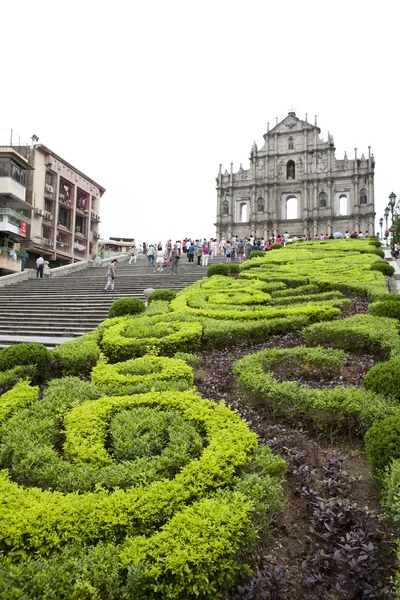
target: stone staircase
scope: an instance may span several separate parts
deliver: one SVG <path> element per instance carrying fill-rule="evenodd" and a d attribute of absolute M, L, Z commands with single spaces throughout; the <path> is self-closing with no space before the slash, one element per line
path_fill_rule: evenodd
<path fill-rule="evenodd" d="M 117 276 L 114 292 L 104 293 L 107 268 L 89 268 L 60 277 L 45 279 L 33 279 L 0 288 L 0 348 L 24 341 L 35 341 L 44 343 L 49 348 L 89 332 L 108 317 L 108 309 L 114 300 L 124 297 L 144 298 L 143 292 L 145 288 L 181 290 L 207 274 L 207 268 L 189 262 L 183 255 L 179 262 L 178 275 L 172 275 L 169 268 L 160 273 L 154 273 L 154 267 L 148 267 L 146 259 L 140 258 L 136 263 L 120 262 L 117 267 Z M 221 255 L 208 264 L 225 261 Z"/>

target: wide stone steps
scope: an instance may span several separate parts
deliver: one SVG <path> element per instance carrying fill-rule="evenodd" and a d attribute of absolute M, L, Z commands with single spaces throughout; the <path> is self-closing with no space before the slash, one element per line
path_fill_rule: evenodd
<path fill-rule="evenodd" d="M 177 275 L 172 275 L 167 267 L 162 273 L 154 273 L 154 267 L 149 267 L 143 262 L 132 265 L 122 262 L 117 265 L 117 277 L 114 291 L 104 293 L 107 268 L 90 268 L 61 277 L 46 279 L 35 279 L 0 288 L 0 348 L 23 341 L 39 341 L 50 347 L 84 334 L 97 327 L 99 323 L 108 318 L 108 309 L 114 300 L 125 297 L 133 297 L 144 298 L 143 291 L 147 288 L 181 290 L 207 275 L 207 267 L 197 267 L 196 263 L 190 263 L 183 257 L 180 262 Z M 208 263 L 223 262 L 223 257 L 219 257 Z"/>

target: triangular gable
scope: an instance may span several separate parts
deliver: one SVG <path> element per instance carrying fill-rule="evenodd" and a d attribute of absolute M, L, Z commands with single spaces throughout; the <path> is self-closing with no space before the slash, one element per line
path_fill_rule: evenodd
<path fill-rule="evenodd" d="M 313 130 L 317 130 L 318 133 L 320 133 L 320 129 L 318 127 L 311 124 L 296 117 L 294 113 L 288 113 L 290 114 L 286 117 L 265 135 L 273 135 L 276 133 L 288 133 L 306 129 Z"/>

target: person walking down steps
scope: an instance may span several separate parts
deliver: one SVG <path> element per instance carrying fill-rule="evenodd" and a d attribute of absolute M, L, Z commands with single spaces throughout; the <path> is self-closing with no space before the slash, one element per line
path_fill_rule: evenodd
<path fill-rule="evenodd" d="M 118 262 L 118 260 L 117 259 L 113 259 L 110 264 L 107 271 L 107 283 L 104 292 L 107 292 L 109 287 L 111 288 L 111 291 L 114 291 L 114 286 L 116 275 L 116 266 Z"/>

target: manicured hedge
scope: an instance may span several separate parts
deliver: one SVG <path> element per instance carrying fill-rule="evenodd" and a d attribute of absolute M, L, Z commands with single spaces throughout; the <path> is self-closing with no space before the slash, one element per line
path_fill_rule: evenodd
<path fill-rule="evenodd" d="M 400 357 L 393 358 L 394 359 L 377 364 L 368 371 L 364 379 L 363 384 L 366 389 L 371 390 L 395 401 L 400 402 Z"/>
<path fill-rule="evenodd" d="M 52 361 L 52 357 L 50 351 L 43 344 L 31 342 L 33 343 L 19 343 L 0 350 L 0 372 L 6 371 L 18 366 L 24 366 L 33 365 L 37 368 L 34 376 L 35 382 L 39 383 L 45 381 L 49 374 L 50 366 Z"/>
<path fill-rule="evenodd" d="M 239 264 L 235 263 L 227 263 L 225 264 L 221 263 L 211 264 L 208 268 L 207 274 L 208 278 L 214 275 L 220 275 L 229 276 L 234 275 L 239 273 Z"/>
<path fill-rule="evenodd" d="M 42 400 L 16 412 L 2 427 L 1 465 L 11 469 L 0 473 L 0 492 L 2 503 L 0 537 L 2 548 L 13 550 L 0 564 L 0 597 L 19 597 L 25 586 L 42 598 L 52 584 L 59 598 L 102 597 L 106 590 L 112 590 L 109 597 L 160 598 L 220 598 L 224 585 L 231 583 L 238 567 L 238 553 L 254 539 L 251 517 L 271 519 L 281 508 L 281 484 L 285 463 L 266 450 L 260 456 L 255 436 L 240 417 L 224 405 L 203 399 L 193 392 L 170 392 L 99 398 L 96 386 L 73 377 L 52 381 Z M 116 462 L 108 450 L 110 432 L 116 458 L 129 456 L 146 467 L 136 485 L 129 483 L 128 462 Z M 119 469 L 119 484 L 103 479 L 106 469 L 115 474 Z M 160 479 L 153 479 L 156 461 L 164 463 Z M 168 431 L 169 445 L 164 442 L 164 431 Z M 132 418 L 132 411 L 139 411 L 139 418 Z M 166 463 L 170 472 L 165 478 Z M 183 446 L 187 449 L 183 461 Z M 62 443 L 63 455 L 58 452 Z"/>
<path fill-rule="evenodd" d="M 0 394 L 8 390 L 17 384 L 18 382 L 26 380 L 33 381 L 35 377 L 37 370 L 36 365 L 28 365 L 26 366 L 17 366 L 11 369 L 5 370 L 7 371 L 0 372 Z"/>
<path fill-rule="evenodd" d="M 169 322 L 162 322 L 151 317 L 145 317 L 140 319 L 126 320 L 105 329 L 99 345 L 110 363 L 119 362 L 142 356 L 150 352 L 171 356 L 177 351 L 190 351 L 196 349 L 200 344 L 202 333 L 202 327 L 200 323 Z"/>
<path fill-rule="evenodd" d="M 393 319 L 362 314 L 358 315 L 339 321 L 313 324 L 303 330 L 304 339 L 307 345 L 321 345 L 328 347 L 340 348 L 357 353 L 371 353 L 383 358 L 398 356 L 400 352 L 399 323 Z"/>
<path fill-rule="evenodd" d="M 176 292 L 172 290 L 166 289 L 159 289 L 151 293 L 148 297 L 148 301 L 149 305 L 155 301 L 164 301 L 169 302 L 175 298 L 176 296 Z"/>
<path fill-rule="evenodd" d="M 148 355 L 143 357 L 120 363 L 108 364 L 103 361 L 99 361 L 92 371 L 92 380 L 102 391 L 106 395 L 128 395 L 134 393 L 142 393 L 148 391 L 175 389 L 185 390 L 193 384 L 193 371 L 183 360 Z"/>
<path fill-rule="evenodd" d="M 92 368 L 95 366 L 100 356 L 100 350 L 98 345 L 99 333 L 95 331 L 80 337 L 75 340 L 61 344 L 52 351 L 53 364 L 52 365 L 53 373 L 62 376 L 74 375 L 89 376 Z"/>
<path fill-rule="evenodd" d="M 246 393 L 249 399 L 257 408 L 270 416 L 283 417 L 292 424 L 305 423 L 312 425 L 315 429 L 328 431 L 332 434 L 337 431 L 344 432 L 352 431 L 362 435 L 375 421 L 383 419 L 390 415 L 400 413 L 400 408 L 372 392 L 355 387 L 344 387 L 340 386 L 321 390 L 289 381 L 280 382 L 273 372 L 283 363 L 289 363 L 288 370 L 296 369 L 306 373 L 311 367 L 320 368 L 339 368 L 343 363 L 343 354 L 319 348 L 296 348 L 280 350 L 266 350 L 246 357 L 236 362 L 233 369 L 234 375 L 240 386 Z"/>
<path fill-rule="evenodd" d="M 143 300 L 136 298 L 121 298 L 114 301 L 111 305 L 109 309 L 109 318 L 119 317 L 120 316 L 140 314 L 145 311 L 145 306 Z"/>
<path fill-rule="evenodd" d="M 392 277 L 395 271 L 394 267 L 390 265 L 386 262 L 384 261 L 380 261 L 382 262 L 377 262 L 373 263 L 370 267 L 371 270 L 374 270 L 379 271 L 385 275 L 385 276 Z"/>
<path fill-rule="evenodd" d="M 390 299 L 383 301 L 377 301 L 370 304 L 368 310 L 369 314 L 376 316 L 392 318 L 396 319 L 400 321 L 400 296 L 398 296 L 398 299 Z"/>
<path fill-rule="evenodd" d="M 400 459 L 400 413 L 389 417 L 379 422 L 375 422 L 367 432 L 365 436 L 365 443 L 366 455 L 375 475 L 382 475 L 386 467 L 390 465 L 393 459 Z"/>

